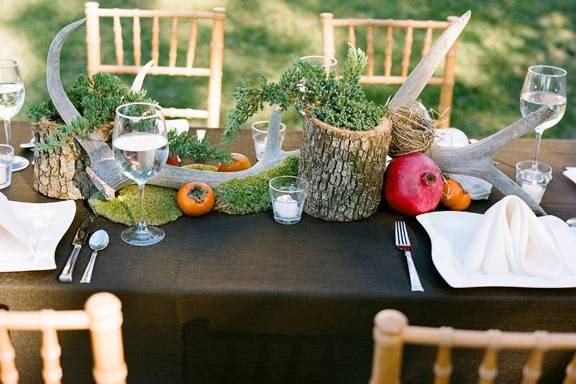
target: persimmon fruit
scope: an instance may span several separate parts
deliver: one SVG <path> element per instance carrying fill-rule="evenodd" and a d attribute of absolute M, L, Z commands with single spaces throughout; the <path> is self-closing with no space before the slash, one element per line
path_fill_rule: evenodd
<path fill-rule="evenodd" d="M 192 182 L 183 185 L 179 190 L 176 197 L 178 206 L 183 213 L 190 216 L 200 216 L 210 212 L 213 209 L 215 201 L 214 192 L 210 186 L 204 183 Z"/>
<path fill-rule="evenodd" d="M 442 204 L 446 207 L 452 210 L 461 211 L 466 210 L 470 206 L 471 202 L 471 198 L 469 194 L 463 189 L 459 182 L 453 179 L 448 179 L 444 182 L 443 189 L 442 200 Z"/>
<path fill-rule="evenodd" d="M 218 172 L 235 172 L 245 170 L 250 168 L 251 164 L 249 160 L 245 155 L 238 153 L 232 153 L 232 160 L 225 162 L 220 163 L 218 167 Z"/>

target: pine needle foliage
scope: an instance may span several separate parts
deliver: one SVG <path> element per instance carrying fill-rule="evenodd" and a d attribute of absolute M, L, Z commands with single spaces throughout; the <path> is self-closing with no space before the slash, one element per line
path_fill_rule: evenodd
<path fill-rule="evenodd" d="M 281 110 L 285 110 L 292 106 L 306 111 L 320 120 L 333 126 L 354 131 L 366 131 L 376 127 L 386 111 L 386 106 L 377 104 L 368 100 L 359 82 L 367 62 L 367 57 L 363 51 L 350 46 L 345 60 L 341 77 L 337 78 L 333 70 L 327 75 L 323 66 L 309 63 L 294 57 L 293 63 L 281 76 L 279 82 L 271 82 L 262 74 L 243 81 L 233 92 L 236 102 L 235 107 L 230 111 L 227 124 L 225 128 L 223 140 L 225 144 L 231 143 L 249 118 L 259 111 L 263 109 L 266 104 L 279 106 Z"/>
<path fill-rule="evenodd" d="M 148 98 L 145 91 L 133 92 L 116 76 L 104 73 L 97 73 L 91 79 L 84 75 L 79 76 L 66 92 L 72 103 L 77 109 L 81 116 L 69 125 L 62 124 L 58 132 L 48 137 L 44 143 L 37 143 L 35 151 L 48 151 L 58 148 L 67 143 L 75 137 L 86 137 L 102 125 L 114 119 L 115 109 L 122 104 L 132 102 L 145 102 L 156 103 L 152 99 Z M 28 117 L 35 122 L 39 122 L 43 117 L 52 120 L 58 120 L 59 116 L 55 108 L 50 100 L 46 100 L 30 105 L 26 112 Z"/>
<path fill-rule="evenodd" d="M 199 162 L 223 162 L 233 159 L 229 152 L 209 144 L 208 138 L 204 138 L 203 140 L 199 140 L 195 137 L 189 136 L 187 132 L 178 133 L 172 130 L 168 132 L 168 137 L 170 153 L 174 155 L 178 155 L 182 160 L 187 159 L 194 163 Z"/>

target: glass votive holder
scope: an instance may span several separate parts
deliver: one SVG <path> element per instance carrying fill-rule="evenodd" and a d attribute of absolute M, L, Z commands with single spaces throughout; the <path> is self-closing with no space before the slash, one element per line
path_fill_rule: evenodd
<path fill-rule="evenodd" d="M 262 157 L 265 150 L 267 140 L 269 121 L 259 121 L 252 124 L 252 136 L 257 160 L 261 160 Z M 280 139 L 280 147 L 282 145 L 284 138 L 286 127 L 282 122 L 280 125 L 279 137 Z"/>
<path fill-rule="evenodd" d="M 12 169 L 12 165 L 14 160 L 14 150 L 12 146 L 2 144 L 0 147 L 0 189 L 8 188 L 11 184 Z"/>
<path fill-rule="evenodd" d="M 300 221 L 306 197 L 308 184 L 305 179 L 293 176 L 280 176 L 269 180 L 269 189 L 274 215 L 274 219 L 281 224 L 294 224 Z"/>
<path fill-rule="evenodd" d="M 516 166 L 516 182 L 535 202 L 540 203 L 547 186 L 552 178 L 552 169 L 550 165 L 541 162 L 532 160 L 525 160 L 517 163 Z"/>

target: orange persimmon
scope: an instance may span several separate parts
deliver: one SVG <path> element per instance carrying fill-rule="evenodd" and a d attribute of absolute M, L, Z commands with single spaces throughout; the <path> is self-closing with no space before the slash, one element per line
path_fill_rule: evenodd
<path fill-rule="evenodd" d="M 245 170 L 250 168 L 251 164 L 249 160 L 245 155 L 238 153 L 232 153 L 232 160 L 219 164 L 218 169 L 219 172 L 235 172 Z"/>
<path fill-rule="evenodd" d="M 442 200 L 443 205 L 452 210 L 462 211 L 466 209 L 470 206 L 471 202 L 471 198 L 469 194 L 464 190 L 458 181 L 451 179 L 447 179 L 444 183 L 443 187 L 443 191 Z"/>
<path fill-rule="evenodd" d="M 209 212 L 213 209 L 215 201 L 214 192 L 212 188 L 206 184 L 197 182 L 193 182 L 182 185 L 177 194 L 177 203 L 181 211 L 185 214 L 191 216 L 200 216 Z"/>

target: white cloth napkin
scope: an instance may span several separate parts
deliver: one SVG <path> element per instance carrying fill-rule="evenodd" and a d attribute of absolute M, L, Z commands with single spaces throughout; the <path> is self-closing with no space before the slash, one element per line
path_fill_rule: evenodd
<path fill-rule="evenodd" d="M 564 279 L 576 276 L 576 237 L 564 221 L 554 216 L 546 216 L 538 218 L 522 200 L 516 196 L 511 195 L 504 198 L 493 206 L 486 212 L 466 250 L 461 255 L 461 264 L 462 270 L 469 273 L 478 272 L 493 275 L 505 275 L 509 274 L 542 278 L 547 279 Z"/>
<path fill-rule="evenodd" d="M 563 174 L 573 182 L 576 183 L 576 168 L 572 167 L 567 167 Z"/>
<path fill-rule="evenodd" d="M 8 264 L 14 261 L 32 260 L 34 255 L 33 245 L 31 241 L 30 235 L 26 229 L 26 226 L 17 219 L 7 198 L 0 192 L 0 264 Z"/>

